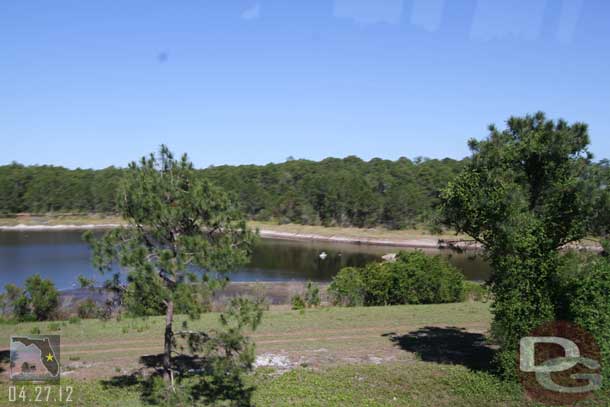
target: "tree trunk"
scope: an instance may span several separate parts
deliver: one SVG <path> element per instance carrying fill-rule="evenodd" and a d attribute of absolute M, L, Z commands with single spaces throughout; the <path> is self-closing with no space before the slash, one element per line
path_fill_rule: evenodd
<path fill-rule="evenodd" d="M 167 384 L 173 387 L 173 377 L 171 369 L 171 361 L 172 341 L 173 337 L 172 324 L 173 320 L 174 304 L 172 300 L 167 301 L 166 320 L 164 339 L 164 344 L 163 367 L 164 371 L 163 376 L 166 383 Z"/>

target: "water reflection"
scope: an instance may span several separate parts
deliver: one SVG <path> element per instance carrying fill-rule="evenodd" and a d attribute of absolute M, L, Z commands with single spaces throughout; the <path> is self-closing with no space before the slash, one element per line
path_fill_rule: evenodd
<path fill-rule="evenodd" d="M 320 242 L 305 242 L 274 240 L 261 240 L 255 249 L 249 264 L 227 275 L 232 281 L 329 281 L 342 267 L 353 266 L 361 266 L 371 261 L 378 261 L 383 254 L 398 251 L 396 247 L 373 246 Z M 56 231 L 12 232 L 0 232 L 0 285 L 11 283 L 22 285 L 28 276 L 38 273 L 53 280 L 59 289 L 73 288 L 79 273 L 100 282 L 105 279 L 90 265 L 90 253 L 87 246 L 81 239 L 82 232 L 76 231 Z M 460 269 L 469 280 L 485 280 L 489 274 L 489 267 L 480 257 L 474 257 L 470 254 L 457 254 L 449 251 L 427 250 L 431 254 L 441 254 L 449 257 L 450 262 Z M 319 256 L 323 251 L 328 255 L 323 259 Z"/>

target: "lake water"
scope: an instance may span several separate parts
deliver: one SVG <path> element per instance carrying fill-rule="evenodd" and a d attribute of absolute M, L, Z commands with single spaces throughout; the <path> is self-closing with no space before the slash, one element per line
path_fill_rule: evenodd
<path fill-rule="evenodd" d="M 381 255 L 398 251 L 397 247 L 372 246 L 308 241 L 308 242 L 262 239 L 255 249 L 249 264 L 229 274 L 231 281 L 329 281 L 342 267 L 353 266 L 361 266 L 371 261 L 379 260 Z M 52 279 L 59 289 L 73 288 L 79 274 L 95 279 L 99 284 L 107 278 L 91 267 L 89 247 L 81 240 L 82 231 L 30 231 L 26 232 L 0 231 L 0 288 L 9 282 L 22 286 L 27 277 L 37 273 L 46 278 Z M 451 263 L 458 267 L 469 280 L 485 280 L 489 275 L 490 269 L 480 256 L 475 256 L 471 253 L 459 254 L 446 250 L 426 250 L 431 254 L 441 254 L 448 257 Z M 319 255 L 323 251 L 329 255 L 322 260 Z"/>

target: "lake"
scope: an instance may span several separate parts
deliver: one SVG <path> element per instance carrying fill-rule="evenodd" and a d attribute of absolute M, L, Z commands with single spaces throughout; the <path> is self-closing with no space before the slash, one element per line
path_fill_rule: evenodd
<path fill-rule="evenodd" d="M 310 241 L 303 242 L 297 241 L 262 239 L 256 246 L 249 264 L 227 275 L 233 281 L 329 281 L 342 267 L 353 266 L 361 266 L 371 261 L 379 260 L 382 255 L 399 250 L 395 247 L 374 246 Z M 0 288 L 9 282 L 21 286 L 27 277 L 36 273 L 53 281 L 58 289 L 68 289 L 74 287 L 79 274 L 92 278 L 99 284 L 107 278 L 91 267 L 89 247 L 81 240 L 82 231 L 0 231 Z M 430 254 L 441 254 L 448 257 L 450 262 L 460 269 L 468 280 L 484 281 L 489 275 L 490 269 L 480 255 L 476 256 L 472 253 L 459 254 L 446 250 L 425 250 Z M 328 254 L 324 260 L 319 256 L 322 251 Z"/>

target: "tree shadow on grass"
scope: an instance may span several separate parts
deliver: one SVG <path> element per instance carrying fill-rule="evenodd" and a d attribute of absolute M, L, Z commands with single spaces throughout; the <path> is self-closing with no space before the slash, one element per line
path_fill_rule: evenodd
<path fill-rule="evenodd" d="M 206 403 L 229 402 L 233 405 L 247 406 L 251 404 L 251 399 L 254 387 L 247 385 L 240 374 L 224 361 L 228 359 L 221 357 L 212 357 L 206 358 L 188 355 L 177 355 L 172 358 L 173 370 L 175 374 L 176 383 L 181 383 L 185 385 L 183 389 L 188 393 L 189 400 Z M 139 357 L 142 368 L 132 374 L 116 376 L 101 383 L 106 388 L 116 387 L 123 388 L 132 388 L 138 390 L 143 401 L 157 405 L 162 399 L 159 392 L 159 385 L 154 381 L 162 376 L 162 366 L 163 354 L 156 354 Z"/>
<path fill-rule="evenodd" d="M 492 372 L 492 362 L 495 352 L 486 342 L 486 337 L 482 334 L 469 332 L 461 328 L 453 327 L 444 328 L 436 327 L 426 327 L 403 335 L 397 335 L 393 333 L 388 333 L 381 335 L 388 337 L 397 346 L 406 351 L 415 353 L 424 361 L 445 364 L 453 364 L 462 365 L 472 370 Z"/>
<path fill-rule="evenodd" d="M 1 351 L 0 352 L 0 373 L 4 372 L 6 370 L 4 367 L 4 365 L 8 365 L 10 362 L 10 351 L 8 350 L 3 350 Z"/>

